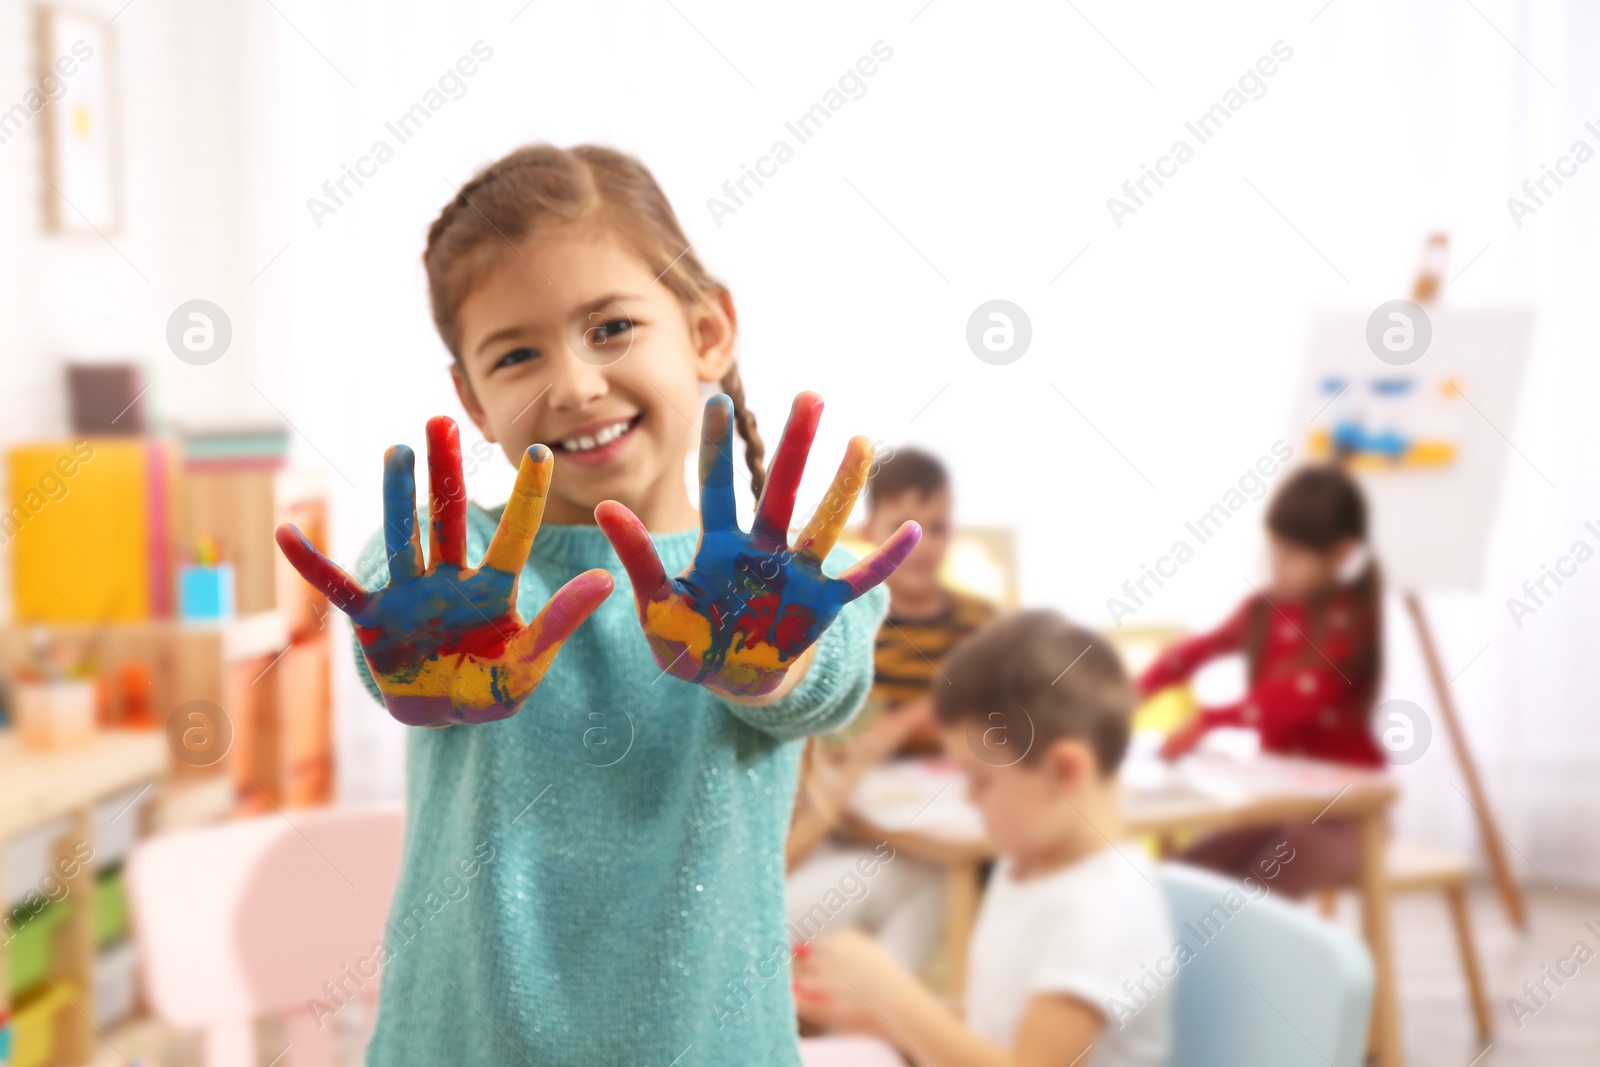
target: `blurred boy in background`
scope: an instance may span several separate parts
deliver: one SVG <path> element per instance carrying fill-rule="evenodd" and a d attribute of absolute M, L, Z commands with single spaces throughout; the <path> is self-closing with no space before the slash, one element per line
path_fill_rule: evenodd
<path fill-rule="evenodd" d="M 936 867 L 902 855 L 884 863 L 880 854 L 835 832 L 854 786 L 869 769 L 894 755 L 935 755 L 939 750 L 930 687 L 944 684 L 937 665 L 952 647 L 996 616 L 990 603 L 944 586 L 938 576 L 951 539 L 952 495 L 948 473 L 937 457 L 914 449 L 900 449 L 880 464 L 866 486 L 867 513 L 861 536 L 869 540 L 909 519 L 920 523 L 924 536 L 915 551 L 886 582 L 890 597 L 889 615 L 877 635 L 874 684 L 866 705 L 850 728 L 835 737 L 811 740 L 805 749 L 787 853 L 789 920 L 813 937 L 817 902 L 863 861 L 875 867 L 872 890 L 829 918 L 830 930 L 852 925 L 873 932 L 896 959 L 915 972 L 925 964 L 939 934 L 943 911 L 943 875 Z"/>
<path fill-rule="evenodd" d="M 920 1062 L 934 1049 L 939 1067 L 1069 1067 L 1083 1064 L 1091 1047 L 1096 1067 L 1158 1067 L 1168 1061 L 1171 985 L 1151 972 L 1174 945 L 1169 912 L 1151 863 L 1122 827 L 1117 776 L 1129 739 L 1135 692 L 1110 644 L 1050 611 L 1029 611 L 998 621 L 958 646 L 941 666 L 950 683 L 933 690 L 943 751 L 965 772 L 968 795 L 1001 854 L 986 889 L 974 930 L 964 1008 L 959 1015 L 869 937 L 853 929 L 832 933 L 795 950 L 796 1009 L 803 1020 L 829 1029 L 875 1035 Z"/>
<path fill-rule="evenodd" d="M 991 622 L 997 614 L 994 604 L 943 585 L 939 574 L 951 540 L 952 493 L 946 468 L 934 455 L 904 448 L 882 464 L 867 486 L 868 513 L 862 536 L 875 542 L 882 530 L 894 531 L 902 521 L 913 520 L 922 525 L 923 541 L 895 574 L 885 581 L 890 593 L 889 615 L 877 634 L 874 682 L 868 707 L 901 708 L 917 715 L 899 749 L 902 755 L 939 753 L 939 737 L 929 715 L 931 686 L 940 681 L 938 664 L 959 641 Z"/>

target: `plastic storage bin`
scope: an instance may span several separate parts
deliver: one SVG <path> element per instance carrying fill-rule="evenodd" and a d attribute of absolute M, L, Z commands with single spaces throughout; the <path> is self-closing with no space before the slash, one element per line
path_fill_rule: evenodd
<path fill-rule="evenodd" d="M 55 865 L 55 854 L 58 841 L 71 830 L 70 819 L 60 818 L 45 823 L 12 839 L 5 847 L 5 884 L 7 888 L 6 910 L 21 902 L 31 893 L 44 891 L 46 877 L 58 874 Z"/>
<path fill-rule="evenodd" d="M 135 1002 L 136 978 L 136 953 L 132 941 L 122 940 L 102 950 L 96 957 L 93 974 L 95 997 L 95 1026 L 103 1030 L 132 1014 Z"/>
<path fill-rule="evenodd" d="M 102 869 L 120 863 L 129 854 L 139 835 L 143 810 L 153 799 L 155 792 L 147 782 L 109 797 L 95 805 L 91 811 L 92 840 L 95 865 Z"/>
<path fill-rule="evenodd" d="M 129 918 L 122 868 L 118 867 L 97 877 L 94 884 L 94 944 L 101 946 L 124 937 L 128 932 Z"/>
<path fill-rule="evenodd" d="M 12 998 L 41 982 L 49 974 L 54 952 L 56 929 L 71 915 L 73 901 L 69 898 L 59 902 L 48 904 L 19 930 L 9 944 L 9 988 Z"/>
<path fill-rule="evenodd" d="M 58 983 L 54 989 L 46 985 L 41 993 L 16 1009 L 12 1023 L 13 1035 L 10 1067 L 41 1067 L 55 1059 L 55 1044 L 58 1018 L 63 1011 L 71 1010 L 69 998 L 77 993 L 73 983 Z"/>

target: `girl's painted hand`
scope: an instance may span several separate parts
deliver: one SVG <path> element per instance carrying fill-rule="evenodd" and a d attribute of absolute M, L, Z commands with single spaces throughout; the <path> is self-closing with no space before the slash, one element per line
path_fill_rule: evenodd
<path fill-rule="evenodd" d="M 822 401 L 815 393 L 801 393 L 796 399 L 768 475 L 751 532 L 743 532 L 737 521 L 732 453 L 733 408 L 727 395 L 714 396 L 705 407 L 700 463 L 702 534 L 693 565 L 679 577 L 667 577 L 644 524 L 622 504 L 606 500 L 596 510 L 596 518 L 630 575 L 642 626 L 659 665 L 671 675 L 737 697 L 758 697 L 772 692 L 844 607 L 879 584 L 905 560 L 921 538 L 920 526 L 908 521 L 878 549 L 834 578 L 823 574 L 822 563 L 839 538 L 868 473 L 874 451 L 866 437 L 853 438 L 828 494 L 791 549 L 786 535 L 805 463 L 821 415 Z"/>
<path fill-rule="evenodd" d="M 551 452 L 543 445 L 531 446 L 522 459 L 514 490 L 479 568 L 469 570 L 465 565 L 467 505 L 458 430 L 453 420 L 440 415 L 427 423 L 430 502 L 429 562 L 425 569 L 415 512 L 414 453 L 400 444 L 385 453 L 384 530 L 390 577 L 384 588 L 369 592 L 322 554 L 290 523 L 279 528 L 276 537 L 281 550 L 302 576 L 351 617 L 362 650 L 390 714 L 409 726 L 436 726 L 493 721 L 513 716 L 543 678 L 560 646 L 612 591 L 614 581 L 604 569 L 586 571 L 565 584 L 531 622 L 524 623 L 516 608 L 517 585 L 540 523 L 553 466 Z"/>

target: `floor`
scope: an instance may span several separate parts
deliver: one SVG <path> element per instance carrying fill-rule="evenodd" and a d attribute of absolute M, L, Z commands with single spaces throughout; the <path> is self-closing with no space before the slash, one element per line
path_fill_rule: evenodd
<path fill-rule="evenodd" d="M 1529 890 L 1529 930 L 1521 935 L 1511 926 L 1492 891 L 1475 891 L 1472 902 L 1475 930 L 1487 985 L 1494 1033 L 1486 1046 L 1476 1038 L 1447 911 L 1441 898 L 1422 895 L 1399 898 L 1395 910 L 1401 1012 L 1407 1067 L 1595 1067 L 1600 1064 L 1600 935 L 1584 926 L 1591 922 L 1600 931 L 1600 893 L 1578 889 L 1559 890 Z M 1588 963 L 1563 965 L 1578 972 L 1559 987 L 1542 972 L 1547 965 L 1558 977 L 1557 962 L 1571 955 L 1580 940 L 1588 946 Z M 1544 1005 L 1538 1006 L 1522 990 L 1523 983 L 1543 979 L 1550 996 L 1534 991 Z M 1508 1001 L 1514 995 L 1536 1011 L 1515 1016 Z M 1354 908 L 1347 905 L 1342 911 L 1353 918 Z"/>
<path fill-rule="evenodd" d="M 1408 896 L 1396 901 L 1395 924 L 1407 1067 L 1597 1067 L 1600 1063 L 1600 935 L 1584 926 L 1587 921 L 1600 930 L 1600 891 L 1542 889 L 1529 891 L 1530 929 L 1521 935 L 1510 926 L 1491 891 L 1475 891 L 1472 905 L 1495 1031 L 1487 1046 L 1474 1035 L 1472 1019 L 1448 915 L 1442 899 L 1427 895 Z M 1540 980 L 1547 965 L 1553 971 L 1581 940 L 1594 952 L 1561 987 L 1545 977 L 1550 996 L 1539 995 L 1544 1005 L 1537 1005 L 1521 990 L 1524 982 Z M 195 1067 L 197 1044 L 192 1037 L 138 1062 L 163 1067 Z M 284 1050 L 281 1028 L 269 1023 L 258 1028 L 259 1067 L 265 1067 Z M 341 1029 L 339 1062 L 346 1067 L 357 1067 L 362 1060 L 355 1025 Z M 1507 1001 L 1515 995 L 1536 1011 L 1517 1020 Z M 1342 901 L 1339 920 L 1353 926 L 1357 917 L 1352 900 Z"/>

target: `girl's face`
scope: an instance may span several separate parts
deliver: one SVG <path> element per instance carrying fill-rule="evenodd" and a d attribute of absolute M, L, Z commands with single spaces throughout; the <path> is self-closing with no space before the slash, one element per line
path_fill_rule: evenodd
<path fill-rule="evenodd" d="M 1357 543 L 1351 539 L 1340 541 L 1330 549 L 1319 551 L 1269 534 L 1269 551 L 1274 596 L 1291 601 L 1304 601 L 1332 587 L 1339 579 L 1341 569 L 1357 548 Z"/>
<path fill-rule="evenodd" d="M 701 383 L 719 381 L 732 364 L 737 316 L 725 291 L 688 310 L 633 251 L 603 225 L 576 224 L 506 249 L 497 263 L 469 293 L 458 311 L 462 359 L 453 372 L 462 403 L 488 441 L 499 443 L 514 467 L 530 444 L 543 443 L 552 449 L 556 463 L 544 516 L 551 523 L 592 524 L 596 504 L 611 498 L 631 507 L 651 530 L 689 529 L 697 521 L 684 482 L 685 457 L 698 434 Z"/>

